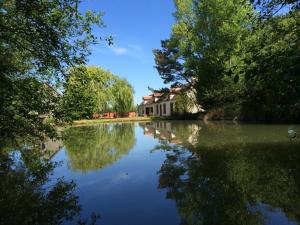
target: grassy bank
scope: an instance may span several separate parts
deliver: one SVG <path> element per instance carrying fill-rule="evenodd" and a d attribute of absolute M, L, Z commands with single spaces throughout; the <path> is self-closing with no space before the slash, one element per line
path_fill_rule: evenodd
<path fill-rule="evenodd" d="M 73 125 L 88 125 L 104 123 L 118 123 L 135 122 L 145 122 L 150 121 L 153 119 L 149 117 L 133 117 L 131 118 L 122 118 L 106 119 L 102 119 L 84 120 L 77 120 L 73 121 Z"/>

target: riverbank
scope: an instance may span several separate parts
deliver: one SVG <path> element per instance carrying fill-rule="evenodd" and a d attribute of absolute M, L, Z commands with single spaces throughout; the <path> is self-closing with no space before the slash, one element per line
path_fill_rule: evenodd
<path fill-rule="evenodd" d="M 153 118 L 149 117 L 133 117 L 131 118 L 122 118 L 104 119 L 100 119 L 82 120 L 77 120 L 73 121 L 73 125 L 90 125 L 94 124 L 109 123 L 118 123 L 135 122 L 146 122 L 154 120 Z"/>
<path fill-rule="evenodd" d="M 71 124 L 69 125 L 74 126 L 80 126 L 97 124 L 114 123 L 122 123 L 139 122 L 164 121 L 201 121 L 205 123 L 216 122 L 232 122 L 239 123 L 260 124 L 290 124 L 290 122 L 277 121 L 276 123 L 268 121 L 254 121 L 240 120 L 235 117 L 235 118 L 228 117 L 224 118 L 208 118 L 201 116 L 188 116 L 186 117 L 140 117 L 124 118 L 102 119 L 94 119 L 80 120 L 76 120 Z M 292 123 L 295 124 L 299 124 L 296 122 Z"/>

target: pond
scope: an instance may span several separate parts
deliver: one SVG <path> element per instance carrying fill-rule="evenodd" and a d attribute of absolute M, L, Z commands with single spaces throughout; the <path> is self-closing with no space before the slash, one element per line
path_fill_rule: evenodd
<path fill-rule="evenodd" d="M 99 223 L 103 225 L 180 225 L 212 224 L 275 225 L 289 225 L 300 224 L 300 138 L 289 140 L 288 135 L 288 129 L 300 130 L 299 126 L 216 123 L 205 124 L 196 122 L 179 122 L 157 121 L 159 122 L 143 123 L 106 124 L 90 126 L 73 127 L 65 131 L 64 147 L 51 159 L 55 161 L 62 161 L 62 165 L 54 170 L 54 177 L 64 177 L 68 180 L 74 180 L 77 185 L 77 194 L 85 216 L 95 211 L 101 215 Z"/>

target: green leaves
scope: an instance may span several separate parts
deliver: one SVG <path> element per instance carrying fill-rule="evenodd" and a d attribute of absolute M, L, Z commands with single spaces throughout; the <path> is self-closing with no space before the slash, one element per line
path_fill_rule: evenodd
<path fill-rule="evenodd" d="M 234 81 L 236 84 L 239 80 L 239 75 L 235 75 L 234 80 Z"/>
<path fill-rule="evenodd" d="M 79 12 L 77 7 L 79 2 L 78 0 L 58 1 L 31 1 L 27 0 L 19 1 L 10 1 L 6 0 L 2 3 L 2 7 L 8 12 L 0 19 L 1 35 L 1 41 L 4 47 L 1 54 L 12 57 L 19 54 L 23 56 L 16 62 L 21 65 L 28 62 L 32 64 L 30 73 L 38 71 L 40 76 L 47 70 L 55 70 L 54 76 L 57 78 L 62 75 L 68 66 L 85 63 L 87 57 L 89 53 L 89 45 L 98 42 L 98 38 L 92 34 L 92 25 L 95 24 L 100 27 L 104 26 L 102 19 L 102 13 L 97 13 L 89 11 L 85 13 Z M 8 76 L 17 71 L 1 71 Z"/>
<path fill-rule="evenodd" d="M 52 115 L 54 116 L 58 107 L 59 98 L 51 87 L 40 82 L 33 78 L 24 78 L 22 79 L 17 79 L 12 81 L 9 79 L 0 79 L 0 104 L 1 108 L 0 115 L 0 137 L 5 138 L 14 139 L 20 137 L 25 138 L 32 136 L 42 138 L 46 134 L 53 138 L 55 133 L 53 128 L 48 124 L 43 122 L 44 117 Z"/>
<path fill-rule="evenodd" d="M 245 111 L 250 111 L 251 108 L 259 109 L 267 120 L 286 120 L 299 121 L 300 115 L 296 111 L 295 105 L 300 99 L 299 90 L 300 85 L 299 72 L 299 45 L 300 47 L 299 36 L 300 32 L 299 27 L 299 11 L 292 11 L 286 15 L 272 17 L 257 23 L 255 29 L 245 43 L 247 53 L 244 59 L 247 63 L 242 68 L 247 79 L 245 81 L 245 90 L 247 94 L 244 98 L 244 105 Z"/>
<path fill-rule="evenodd" d="M 63 99 L 63 107 L 66 114 L 73 119 L 91 118 L 92 114 L 95 113 L 114 112 L 123 113 L 131 111 L 134 107 L 133 98 L 134 91 L 131 85 L 127 81 L 116 76 L 111 73 L 98 67 L 88 66 L 86 67 L 79 67 L 71 69 L 65 87 L 65 91 Z"/>
<path fill-rule="evenodd" d="M 294 120 L 299 121 L 300 117 L 299 113 L 295 113 L 295 103 L 300 101 L 299 56 L 299 33 L 299 1 L 275 1 L 269 0 L 257 2 L 252 6 L 248 1 L 228 0 L 213 0 L 209 1 L 191 0 L 175 0 L 177 10 L 175 14 L 176 22 L 173 26 L 170 39 L 162 41 L 162 49 L 154 51 L 156 67 L 164 82 L 175 86 L 181 83 L 191 83 L 197 93 L 198 103 L 208 110 L 212 110 L 216 108 L 233 108 L 237 109 L 234 116 L 241 115 L 244 119 L 253 120 L 259 118 L 265 120 Z M 276 14 L 281 6 L 293 6 L 289 11 Z M 255 11 L 256 3 L 261 4 L 258 8 L 262 14 Z M 261 111 L 257 110 L 258 104 Z"/>
<path fill-rule="evenodd" d="M 176 22 L 173 26 L 171 36 L 169 40 L 162 41 L 162 50 L 154 50 L 156 67 L 160 75 L 166 83 L 170 83 L 176 85 L 179 83 L 192 83 L 197 92 L 198 98 L 198 102 L 206 108 L 215 107 L 215 104 L 220 105 L 227 101 L 225 97 L 219 100 L 220 93 L 225 92 L 224 88 L 226 83 L 225 78 L 229 73 L 226 71 L 236 72 L 231 68 L 240 66 L 241 60 L 238 54 L 242 54 L 242 40 L 250 33 L 249 29 L 252 20 L 254 16 L 254 12 L 249 3 L 233 0 L 228 1 L 222 0 L 203 1 L 195 0 L 179 0 L 175 2 L 177 10 L 175 13 Z M 233 76 L 235 82 L 237 82 L 237 76 Z M 233 81 L 230 85 L 234 85 Z"/>
<path fill-rule="evenodd" d="M 30 112 L 36 111 L 40 115 L 51 113 L 55 115 L 61 109 L 53 107 L 53 103 L 52 94 L 43 90 L 43 83 L 58 84 L 65 81 L 68 68 L 86 63 L 87 56 L 90 54 L 90 45 L 98 43 L 103 40 L 107 40 L 110 45 L 112 41 L 111 37 L 96 37 L 93 33 L 94 25 L 103 29 L 102 12 L 98 13 L 89 11 L 83 12 L 78 10 L 79 0 L 59 0 L 51 1 L 47 0 L 43 1 L 23 0 L 2 0 L 0 4 L 0 100 L 0 126 L 1 130 L 0 134 L 6 136 L 13 138 L 15 134 L 23 133 L 36 136 L 53 135 L 54 129 L 49 126 L 44 126 L 42 122 L 34 115 Z M 86 98 L 87 102 L 90 102 L 90 98 Z M 59 112 L 61 117 L 63 112 Z M 18 105 L 13 104 L 17 101 Z"/>

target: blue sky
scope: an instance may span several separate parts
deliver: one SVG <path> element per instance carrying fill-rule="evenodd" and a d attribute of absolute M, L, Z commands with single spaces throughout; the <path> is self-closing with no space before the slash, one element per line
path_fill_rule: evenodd
<path fill-rule="evenodd" d="M 135 90 L 135 103 L 140 103 L 142 96 L 149 94 L 147 87 L 149 86 L 153 88 L 162 88 L 164 85 L 156 70 L 152 50 L 156 48 L 160 48 L 160 41 L 169 37 L 174 20 L 173 13 L 175 9 L 174 7 L 173 0 L 84 0 L 79 7 L 83 11 L 87 10 L 102 11 L 106 14 L 103 18 L 106 28 L 102 29 L 95 29 L 95 34 L 99 36 L 110 35 L 114 36 L 114 45 L 110 46 L 104 43 L 92 47 L 92 52 L 88 64 L 102 67 L 121 77 L 126 78 L 133 86 Z"/>

